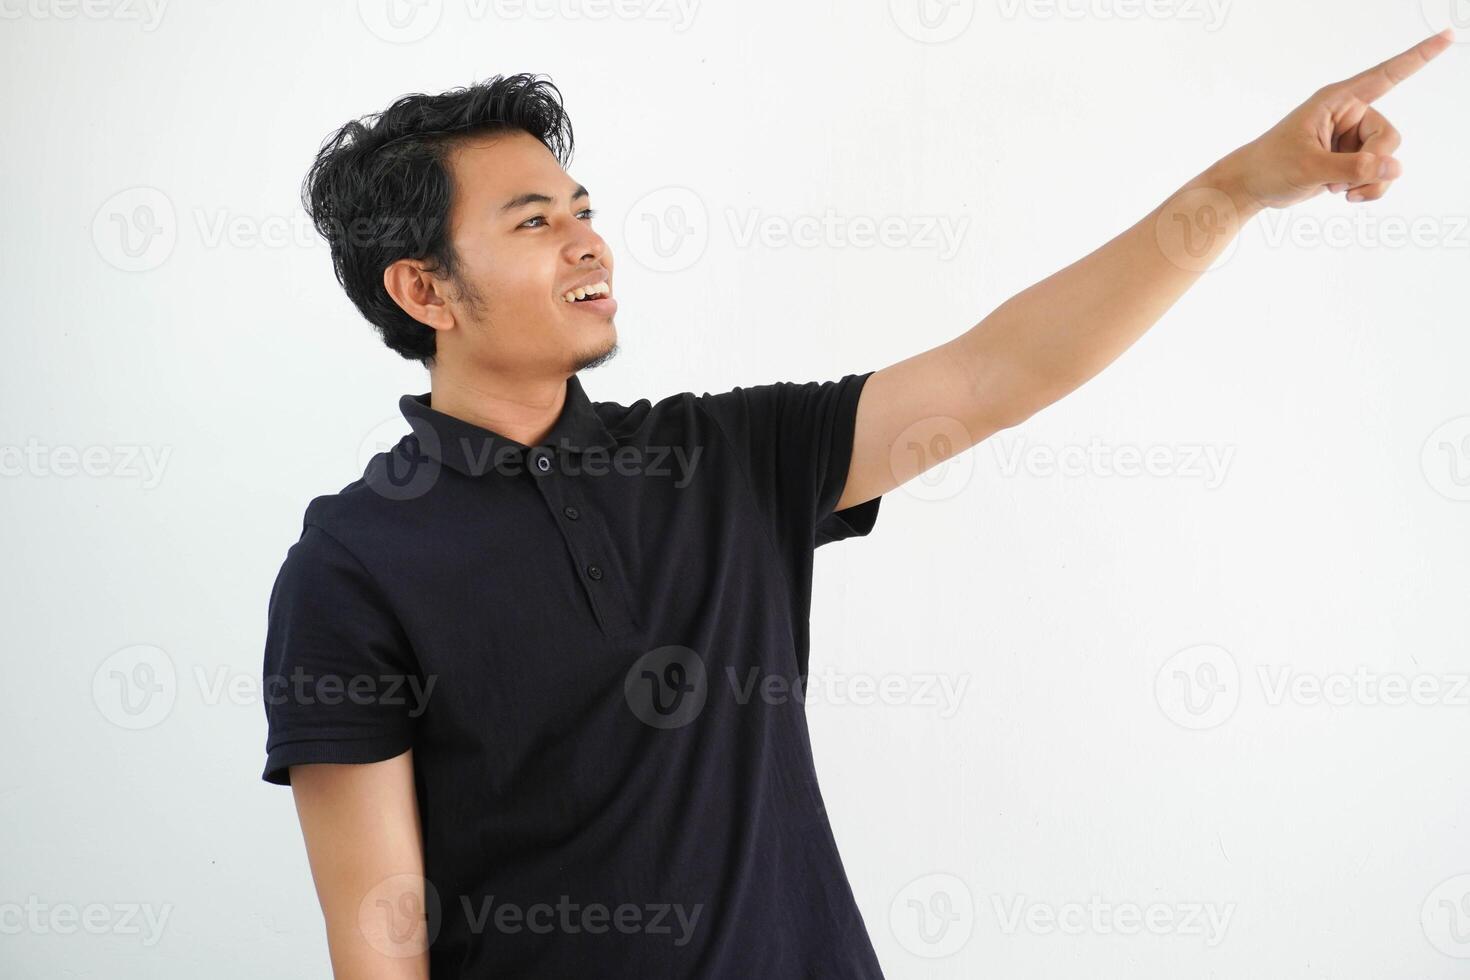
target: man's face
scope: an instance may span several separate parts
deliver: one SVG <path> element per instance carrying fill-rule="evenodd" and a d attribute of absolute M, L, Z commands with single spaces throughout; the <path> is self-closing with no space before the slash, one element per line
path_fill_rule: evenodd
<path fill-rule="evenodd" d="M 465 289 L 449 300 L 458 329 L 439 333 L 439 359 L 464 358 L 492 371 L 541 374 L 572 373 L 607 359 L 616 351 L 615 302 L 611 297 L 613 258 L 604 240 L 592 228 L 590 196 L 562 168 L 552 153 L 532 135 L 518 131 L 477 138 L 451 152 L 448 163 L 454 187 L 448 235 L 459 260 L 458 275 Z M 562 296 L 575 285 L 605 280 L 609 290 L 600 297 L 569 304 Z"/>

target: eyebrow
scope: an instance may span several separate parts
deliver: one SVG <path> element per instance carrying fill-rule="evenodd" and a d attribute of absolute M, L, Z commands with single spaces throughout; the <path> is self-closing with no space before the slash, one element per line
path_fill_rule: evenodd
<path fill-rule="evenodd" d="M 508 212 L 530 204 L 553 204 L 555 199 L 544 194 L 533 192 L 527 192 L 514 197 L 501 206 L 500 213 Z M 573 202 L 589 196 L 589 190 L 584 186 L 579 184 L 569 199 Z"/>

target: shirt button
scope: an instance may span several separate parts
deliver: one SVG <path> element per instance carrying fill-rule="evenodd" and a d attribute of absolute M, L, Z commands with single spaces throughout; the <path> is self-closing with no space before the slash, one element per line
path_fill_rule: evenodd
<path fill-rule="evenodd" d="M 587 566 L 587 573 L 590 578 L 594 580 L 601 580 L 603 573 L 599 566 L 592 564 Z"/>
<path fill-rule="evenodd" d="M 564 507 L 564 513 L 566 517 L 572 520 L 575 520 L 579 518 L 579 511 L 575 506 L 568 506 Z"/>
<path fill-rule="evenodd" d="M 536 465 L 541 472 L 548 472 L 551 468 L 551 463 L 548 457 L 544 455 L 537 456 Z"/>

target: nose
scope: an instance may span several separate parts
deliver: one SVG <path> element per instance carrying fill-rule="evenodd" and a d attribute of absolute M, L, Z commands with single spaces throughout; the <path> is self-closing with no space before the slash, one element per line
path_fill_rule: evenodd
<path fill-rule="evenodd" d="M 575 232 L 568 242 L 566 250 L 568 260 L 573 264 L 578 265 L 590 262 L 601 263 L 608 253 L 608 247 L 605 241 L 598 233 L 585 223 L 579 223 L 575 227 Z"/>

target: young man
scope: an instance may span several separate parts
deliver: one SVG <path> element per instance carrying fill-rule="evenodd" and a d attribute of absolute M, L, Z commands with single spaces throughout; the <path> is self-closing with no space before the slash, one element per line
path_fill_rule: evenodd
<path fill-rule="evenodd" d="M 391 348 L 429 368 L 431 392 L 399 399 L 412 434 L 371 460 L 360 480 L 311 502 L 271 593 L 264 671 L 269 731 L 264 779 L 292 787 L 338 978 L 481 977 L 880 978 L 880 970 L 840 861 L 818 788 L 800 696 L 767 697 L 805 682 L 813 549 L 872 530 L 883 495 L 939 461 L 904 448 L 942 432 L 958 452 L 1023 421 L 1096 375 L 1164 314 L 1255 213 L 1335 191 L 1357 202 L 1380 198 L 1399 174 L 1397 132 L 1370 104 L 1451 45 L 1447 31 L 1356 77 L 1321 89 L 1263 136 L 1223 157 L 1108 244 L 1013 297 L 960 337 L 887 367 L 823 382 L 779 383 L 621 404 L 589 400 L 578 375 L 616 352 L 614 258 L 593 224 L 589 193 L 563 170 L 573 139 L 555 87 L 522 74 L 435 96 L 411 95 L 369 120 L 349 123 L 324 146 L 306 182 L 306 200 L 346 292 Z"/>

